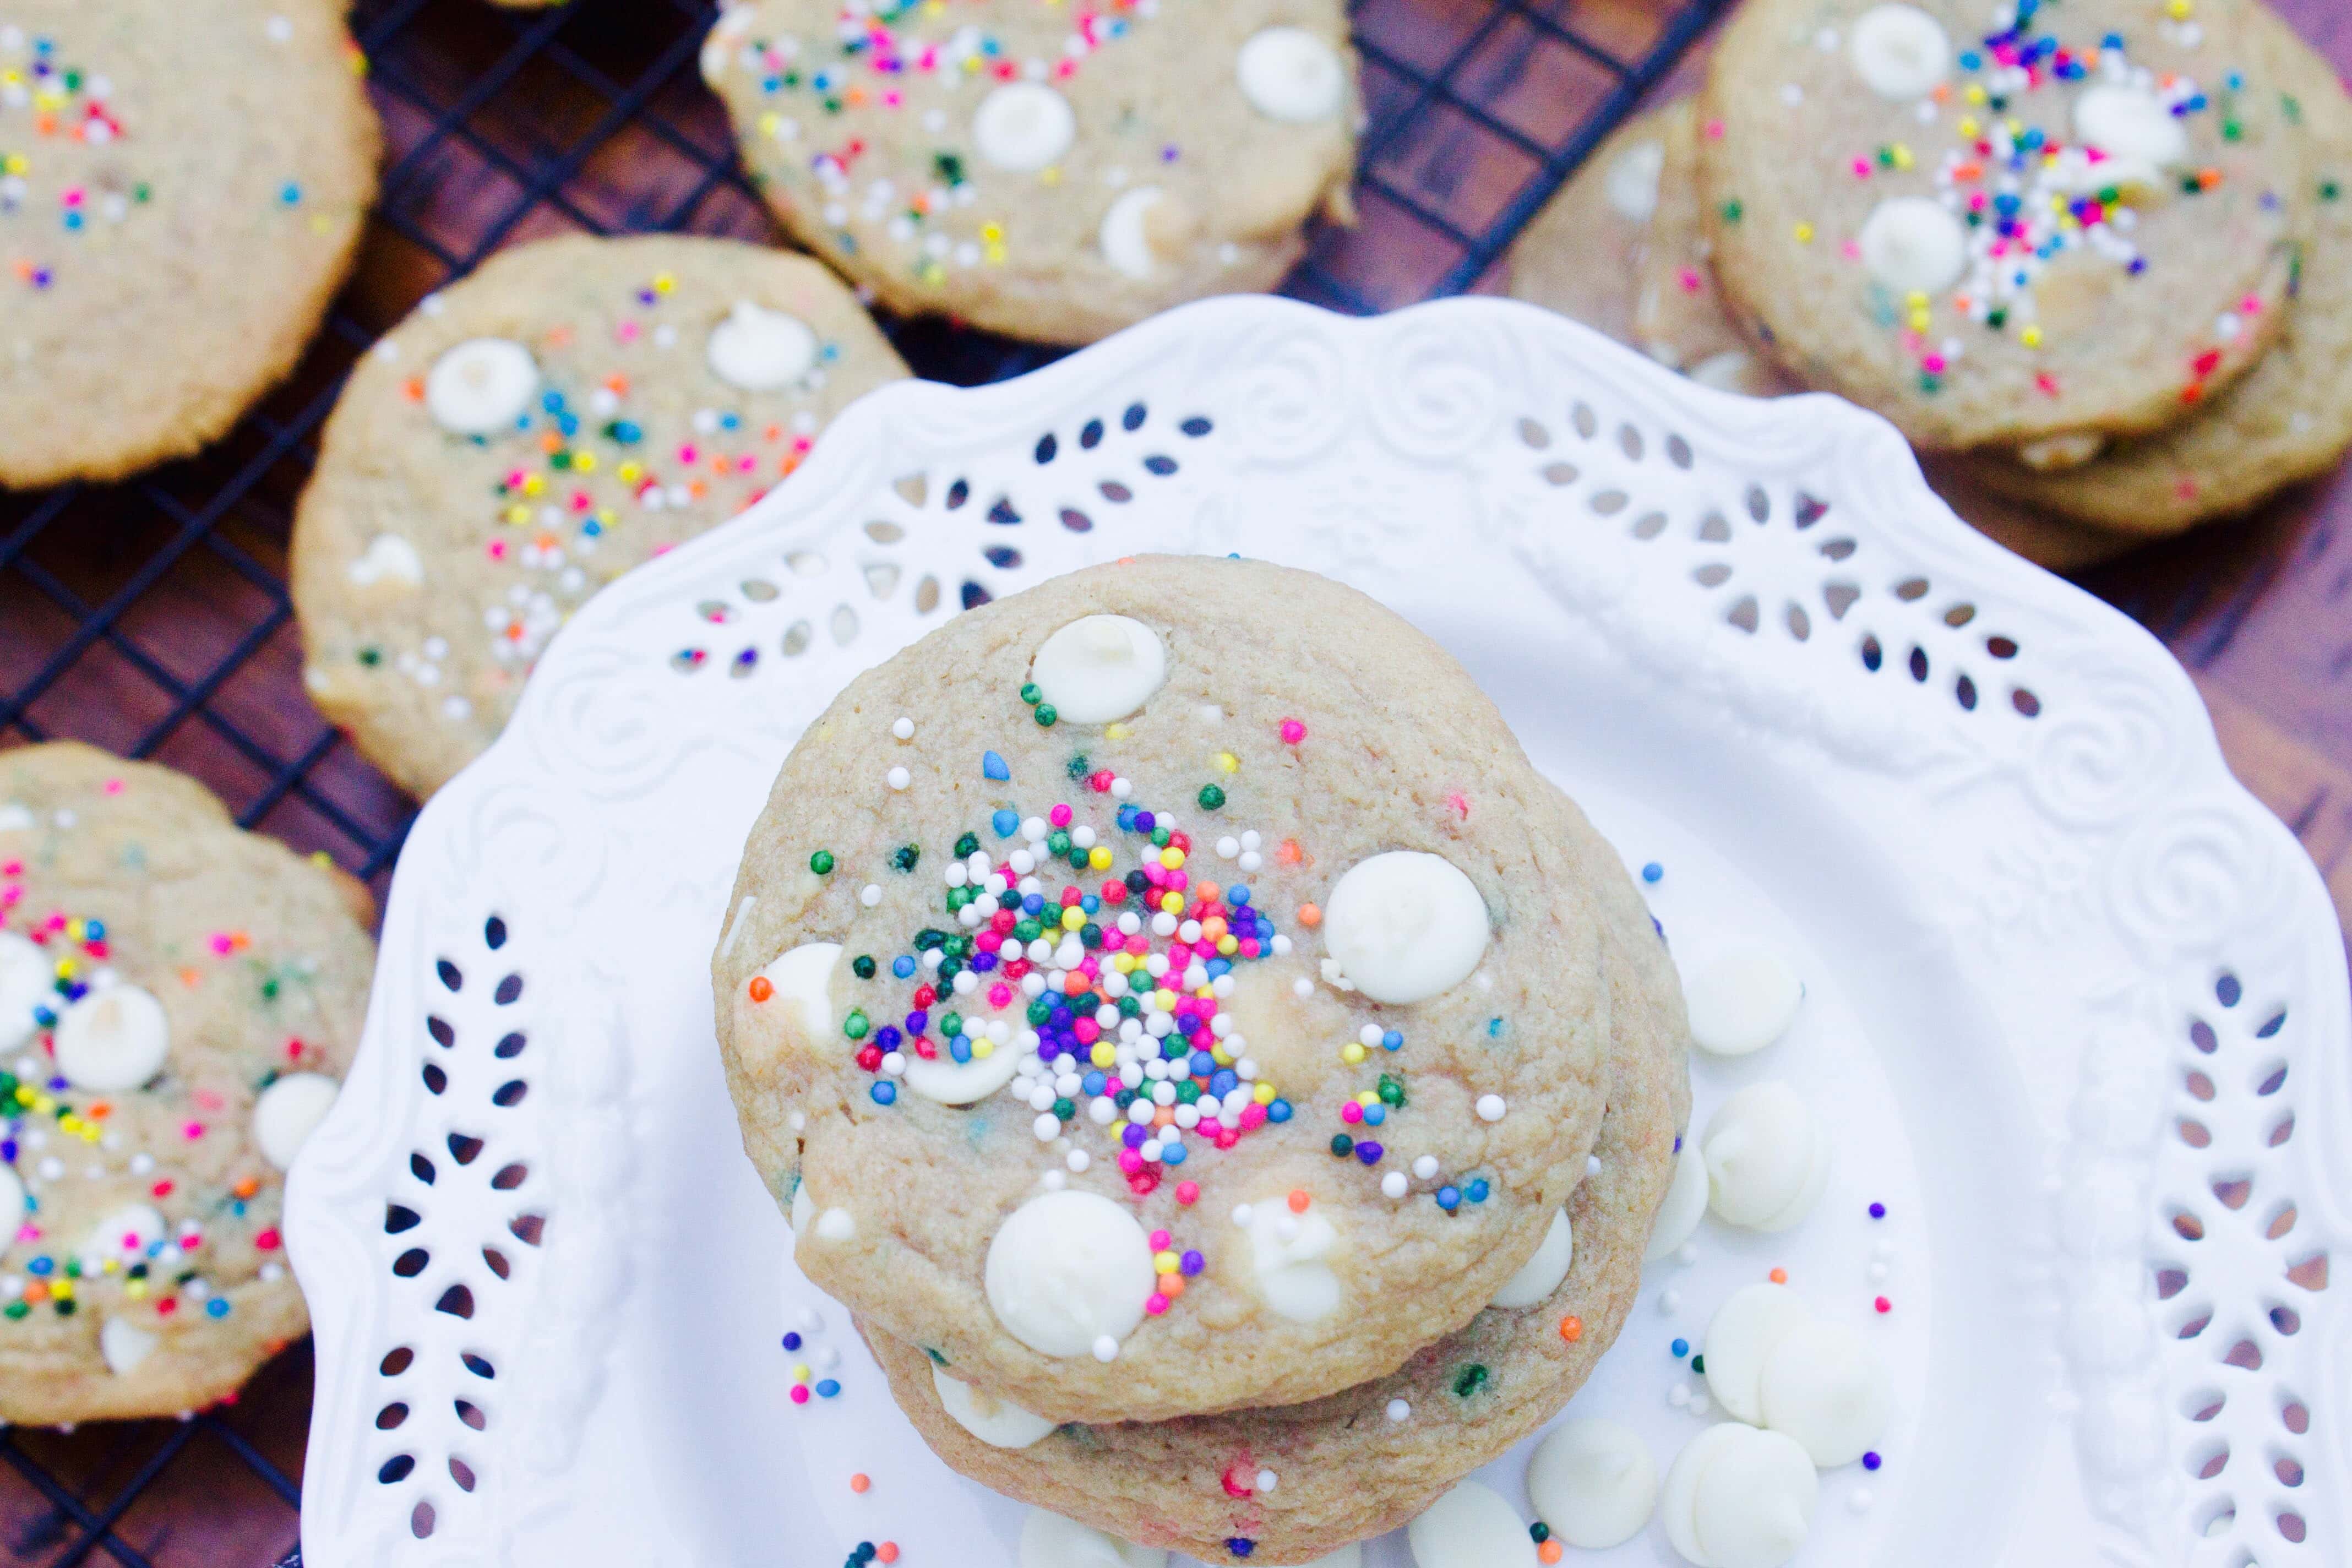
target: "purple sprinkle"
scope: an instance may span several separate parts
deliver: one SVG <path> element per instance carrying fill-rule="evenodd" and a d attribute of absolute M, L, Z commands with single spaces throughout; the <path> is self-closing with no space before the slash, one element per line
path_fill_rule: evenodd
<path fill-rule="evenodd" d="M 1883 1463 L 1882 1457 L 1874 1450 L 1863 1455 L 1863 1463 L 1865 1469 L 1874 1472 L 1879 1469 Z"/>
<path fill-rule="evenodd" d="M 1874 1220 L 1880 1220 L 1885 1216 L 1886 1211 L 1885 1205 L 1880 1202 L 1873 1202 L 1869 1206 L 1868 1210 L 1870 1216 Z"/>
<path fill-rule="evenodd" d="M 1202 1272 L 1205 1266 L 1205 1261 L 1202 1254 L 1196 1250 L 1189 1250 L 1182 1254 L 1179 1263 L 1181 1273 L 1187 1276 L 1194 1276 Z"/>
<path fill-rule="evenodd" d="M 1378 1142 L 1358 1142 L 1355 1146 L 1355 1152 L 1362 1163 L 1368 1166 L 1377 1163 L 1382 1156 L 1384 1150 Z"/>
<path fill-rule="evenodd" d="M 1138 1149 L 1147 1139 L 1148 1135 L 1144 1128 L 1139 1124 L 1129 1122 L 1122 1131 L 1122 1142 L 1128 1149 Z"/>

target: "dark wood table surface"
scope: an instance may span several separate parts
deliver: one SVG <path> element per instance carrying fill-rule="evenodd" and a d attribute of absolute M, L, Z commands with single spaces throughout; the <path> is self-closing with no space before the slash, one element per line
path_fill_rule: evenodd
<path fill-rule="evenodd" d="M 695 77 L 681 18 L 698 0 L 574 0 L 577 23 L 520 23 L 469 0 L 362 0 L 360 19 L 399 23 L 374 76 L 395 168 L 385 198 L 406 220 L 378 225 L 327 342 L 269 406 L 279 423 L 170 472 L 138 507 L 102 492 L 66 510 L 100 514 L 25 539 L 22 513 L 0 514 L 0 698 L 16 691 L 77 634 L 57 592 L 27 590 L 10 563 L 93 605 L 137 587 L 118 637 L 99 639 L 19 714 L 0 706 L 0 744 L 39 733 L 76 735 L 123 750 L 152 741 L 160 757 L 204 776 L 262 827 L 383 879 L 367 847 L 398 832 L 406 804 L 324 729 L 299 695 L 299 642 L 272 601 L 226 552 L 185 550 L 150 584 L 140 572 L 175 546 L 207 488 L 239 464 L 261 474 L 247 500 L 213 524 L 260 573 L 283 573 L 285 512 L 304 472 L 306 434 L 349 357 L 483 242 L 583 226 L 666 227 L 775 238 L 749 192 L 713 175 L 727 133 Z M 1361 0 L 1355 8 L 1373 116 L 1406 109 L 1415 129 L 1372 152 L 1360 228 L 1318 242 L 1319 294 L 1390 306 L 1419 297 L 1478 259 L 1473 239 L 1500 217 L 1620 82 L 1560 37 L 1562 26 L 1622 60 L 1651 47 L 1672 0 Z M 2198 679 L 2235 772 L 2295 832 L 2328 881 L 2340 914 L 2352 916 L 2352 471 L 2284 495 L 2252 518 L 2147 548 L 2081 580 L 2158 633 Z M 149 1563 L 178 1568 L 267 1568 L 295 1544 L 296 1510 L 252 1458 L 299 1482 L 310 1385 L 308 1343 L 280 1355 L 236 1402 L 191 1423 L 100 1424 L 69 1433 L 0 1433 L 0 1563 Z M 2279 10 L 2352 73 L 2352 6 L 2344 0 L 2278 0 Z M 922 369 L 956 377 L 961 340 L 919 332 L 908 350 Z M 299 778 L 228 742 L 232 727 L 304 765 Z M 552 164 L 562 177 L 555 199 L 518 199 Z M 1657 91 L 1688 83 L 1696 66 L 1686 61 Z M 458 134 L 434 110 L 455 105 L 465 118 Z"/>

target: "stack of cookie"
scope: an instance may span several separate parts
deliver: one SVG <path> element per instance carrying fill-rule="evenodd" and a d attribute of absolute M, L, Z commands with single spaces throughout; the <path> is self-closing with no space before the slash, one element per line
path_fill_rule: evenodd
<path fill-rule="evenodd" d="M 1403 1522 L 1559 1411 L 1611 1342 L 1630 1304 L 1688 1110 L 1682 992 L 1640 894 L 1576 808 L 1538 773 L 1468 676 L 1423 637 L 1363 596 L 1307 574 L 1242 561 L 1146 557 L 1061 578 L 964 616 L 850 686 L 794 749 L 749 841 L 713 968 L 720 1037 L 747 1150 L 793 1224 L 799 1268 L 856 1313 L 903 1410 L 949 1464 L 997 1489 L 1115 1536 L 1221 1562 L 1303 1563 Z"/>
<path fill-rule="evenodd" d="M 2331 69 L 2257 0 L 1749 0 L 1723 36 L 1703 90 L 1627 125 L 1530 227 L 1512 255 L 1512 292 L 1579 317 L 1709 384 L 1761 396 L 1807 388 L 1834 391 L 1889 417 L 1919 449 L 1931 480 L 1962 516 L 2036 561 L 2064 570 L 2251 507 L 2280 487 L 2333 468 L 2352 438 L 2352 393 L 2336 347 L 2352 326 L 2352 102 Z"/>

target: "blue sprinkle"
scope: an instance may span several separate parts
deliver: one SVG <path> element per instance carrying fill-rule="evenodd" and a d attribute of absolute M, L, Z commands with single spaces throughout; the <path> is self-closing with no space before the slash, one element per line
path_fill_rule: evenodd
<path fill-rule="evenodd" d="M 1394 1052 L 1400 1050 L 1404 1043 L 1404 1038 L 1401 1032 L 1392 1029 L 1385 1032 L 1381 1039 L 1381 1046 L 1386 1051 Z"/>
<path fill-rule="evenodd" d="M 1490 1038 L 1498 1038 L 1503 1031 L 1504 1020 L 1499 1016 L 1489 1018 L 1486 1031 Z"/>
<path fill-rule="evenodd" d="M 1108 1081 L 1107 1076 L 1099 1070 L 1087 1072 L 1082 1080 L 1082 1091 L 1088 1096 L 1097 1096 L 1101 1094 Z"/>
<path fill-rule="evenodd" d="M 1363 1108 L 1362 1118 L 1365 1124 L 1372 1126 L 1381 1125 L 1384 1121 L 1387 1109 L 1385 1105 L 1378 1103 Z"/>
<path fill-rule="evenodd" d="M 1279 1123 L 1286 1122 L 1292 1117 L 1292 1108 L 1287 1100 L 1278 1098 L 1266 1105 L 1266 1116 L 1269 1122 Z"/>
<path fill-rule="evenodd" d="M 1018 830 L 1020 820 L 1017 813 L 1009 809 L 1000 809 L 992 814 L 992 826 L 1000 838 L 1011 837 Z"/>
<path fill-rule="evenodd" d="M 216 1320 L 227 1317 L 231 1310 L 231 1302 L 225 1297 L 215 1296 L 207 1300 L 205 1307 L 207 1315 Z"/>
<path fill-rule="evenodd" d="M 1205 1050 L 1195 1050 L 1192 1054 L 1188 1064 L 1194 1077 L 1207 1078 L 1216 1070 L 1216 1064 L 1213 1055 Z"/>
<path fill-rule="evenodd" d="M 1671 1353 L 1678 1359 L 1688 1355 L 1690 1349 L 1687 1340 L 1678 1337 L 1671 1342 L 1670 1348 Z"/>
<path fill-rule="evenodd" d="M 902 955 L 893 960 L 892 970 L 894 976 L 901 979 L 909 978 L 914 974 L 917 966 L 915 961 L 909 956 Z"/>
<path fill-rule="evenodd" d="M 968 1063 L 972 1058 L 970 1042 L 966 1037 L 959 1035 L 950 1044 L 950 1053 L 955 1061 L 961 1064 Z"/>
<path fill-rule="evenodd" d="M 1237 1558 L 1248 1558 L 1255 1550 L 1255 1542 L 1248 1538 L 1235 1537 L 1227 1539 L 1225 1544 L 1229 1552 Z"/>
<path fill-rule="evenodd" d="M 1467 1185 L 1466 1194 L 1472 1203 L 1476 1204 L 1486 1202 L 1490 1191 L 1489 1184 L 1484 1178 L 1472 1180 Z"/>
<path fill-rule="evenodd" d="M 798 1350 L 803 1342 L 802 1336 L 796 1332 L 788 1332 L 782 1336 L 782 1343 L 783 1349 L 789 1352 Z"/>
<path fill-rule="evenodd" d="M 299 184 L 290 182 L 282 186 L 279 195 L 282 203 L 289 206 L 297 205 L 301 201 L 301 190 Z"/>
<path fill-rule="evenodd" d="M 1171 1142 L 1163 1146 L 1161 1159 L 1163 1163 L 1171 1166 L 1182 1163 L 1186 1157 L 1186 1152 L 1182 1143 Z"/>
<path fill-rule="evenodd" d="M 1452 1212 L 1458 1207 L 1462 1200 L 1462 1194 L 1458 1189 L 1450 1184 L 1440 1188 L 1435 1194 L 1435 1200 L 1442 1210 Z"/>
<path fill-rule="evenodd" d="M 1210 1076 L 1209 1092 L 1221 1100 L 1239 1086 L 1238 1076 L 1232 1068 L 1220 1068 Z M 1097 1091 L 1089 1089 L 1089 1093 Z"/>
<path fill-rule="evenodd" d="M 982 763 L 983 775 L 992 780 L 1005 781 L 1010 779 L 1009 767 L 998 752 L 992 750 L 984 752 Z"/>
<path fill-rule="evenodd" d="M 1868 1212 L 1873 1220 L 1879 1220 L 1884 1218 L 1886 1212 L 1885 1205 L 1880 1202 L 1874 1202 L 1869 1205 Z"/>
<path fill-rule="evenodd" d="M 1225 896 L 1227 903 L 1236 909 L 1248 905 L 1251 900 L 1251 889 L 1245 886 L 1229 889 Z"/>
<path fill-rule="evenodd" d="M 1040 913 L 1045 905 L 1042 895 L 1033 893 L 1024 897 L 1021 906 L 1024 914 L 1034 916 Z"/>
<path fill-rule="evenodd" d="M 872 1086 L 869 1094 L 876 1104 L 886 1106 L 892 1104 L 897 1097 L 896 1086 L 888 1082 L 877 1082 Z"/>
<path fill-rule="evenodd" d="M 828 1378 L 819 1381 L 814 1386 L 815 1392 L 820 1397 L 830 1398 L 837 1395 L 840 1391 L 840 1385 L 837 1380 Z"/>
<path fill-rule="evenodd" d="M 1086 914 L 1093 915 L 1100 911 L 1100 900 L 1097 896 L 1089 894 L 1081 898 L 1079 906 Z M 1213 962 L 1212 967 L 1213 974 Z"/>
<path fill-rule="evenodd" d="M 37 1277 L 45 1277 L 51 1273 L 55 1264 L 51 1258 L 45 1257 L 39 1257 L 32 1259 L 26 1266 L 28 1271 Z"/>
<path fill-rule="evenodd" d="M 1661 863 L 1653 861 L 1644 864 L 1641 870 L 1641 876 L 1645 883 L 1655 884 L 1663 879 L 1664 868 Z"/>

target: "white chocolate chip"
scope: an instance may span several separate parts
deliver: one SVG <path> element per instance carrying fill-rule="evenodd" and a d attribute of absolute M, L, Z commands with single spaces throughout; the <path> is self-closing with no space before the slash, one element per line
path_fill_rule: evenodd
<path fill-rule="evenodd" d="M 1339 1309 L 1345 1292 L 1329 1261 L 1341 1250 L 1339 1234 L 1320 1205 L 1312 1205 L 1304 1215 L 1293 1215 L 1283 1198 L 1272 1197 L 1252 1205 L 1248 1224 L 1253 1287 L 1260 1300 L 1277 1315 L 1294 1321 L 1315 1321 Z"/>
<path fill-rule="evenodd" d="M 101 1326 L 100 1339 L 101 1355 L 110 1372 L 117 1375 L 126 1375 L 146 1362 L 162 1342 L 158 1335 L 119 1318 L 110 1318 Z"/>
<path fill-rule="evenodd" d="M 1573 1233 L 1567 1211 L 1556 1211 L 1541 1243 L 1528 1259 L 1496 1292 L 1488 1305 L 1498 1308 L 1516 1309 L 1533 1306 L 1548 1299 L 1567 1277 L 1573 1260 Z"/>
<path fill-rule="evenodd" d="M 2085 144 L 2128 166 L 2144 165 L 2159 169 L 2180 163 L 2188 154 L 2189 142 L 2184 123 L 2150 92 L 2139 87 L 2103 82 L 2087 87 L 2074 101 L 2072 119 L 2077 137 Z"/>
<path fill-rule="evenodd" d="M 747 392 L 777 391 L 802 380 L 817 363 L 818 342 L 814 331 L 797 317 L 748 301 L 738 301 L 729 315 L 711 330 L 706 346 L 707 362 L 714 374 L 730 385 Z"/>
<path fill-rule="evenodd" d="M 984 1288 L 991 1309 L 1008 1332 L 1033 1350 L 1057 1358 L 1092 1352 L 1100 1358 L 1106 1343 L 1114 1357 L 1120 1341 L 1139 1323 L 1157 1279 L 1146 1235 L 1126 1208 L 1097 1194 L 1072 1190 L 1030 1197 L 1004 1220 L 991 1241 L 984 1268 Z"/>
<path fill-rule="evenodd" d="M 1076 132 L 1076 116 L 1068 100 L 1059 91 L 1040 82 L 1006 83 L 992 89 L 980 105 L 972 122 L 974 148 L 980 158 L 992 166 L 1013 173 L 1034 173 L 1055 163 L 1071 147 Z"/>
<path fill-rule="evenodd" d="M 1286 123 L 1307 123 L 1326 119 L 1337 112 L 1346 95 L 1346 72 L 1340 58 L 1331 46 L 1313 33 L 1297 26 L 1275 26 L 1261 30 L 1244 42 L 1236 58 L 1236 76 L 1244 96 L 1259 113 Z"/>
<path fill-rule="evenodd" d="M 1097 615 L 1082 617 L 1057 629 L 1039 645 L 1032 659 L 1031 679 L 1063 721 L 1083 724 L 1105 723 L 1131 716 L 1166 682 L 1167 656 L 1161 638 L 1151 627 L 1123 616 Z"/>
<path fill-rule="evenodd" d="M 52 1035 L 56 1069 L 77 1088 L 99 1092 L 119 1092 L 140 1087 L 162 1070 L 169 1056 L 170 1026 L 162 1005 L 150 992 L 131 984 L 119 984 L 90 992 L 64 1010 Z"/>
<path fill-rule="evenodd" d="M 1914 100 L 1932 90 L 1948 74 L 1952 53 L 1947 31 L 1932 16 L 1908 4 L 1886 4 L 1874 6 L 1854 21 L 1850 37 L 1850 59 L 1855 72 L 1872 91 L 1891 100 Z"/>
<path fill-rule="evenodd" d="M 1647 1447 L 1631 1428 L 1606 1418 L 1570 1419 L 1546 1435 L 1530 1458 L 1526 1479 L 1531 1503 L 1554 1537 L 1580 1549 L 1602 1550 L 1621 1544 L 1645 1528 L 1656 1506 L 1660 1475 Z"/>
<path fill-rule="evenodd" d="M 1407 1536 L 1417 1568 L 1537 1568 L 1538 1561 L 1534 1544 L 1515 1509 L 1499 1494 L 1476 1480 L 1464 1480 L 1441 1497 L 1407 1526 Z"/>
<path fill-rule="evenodd" d="M 1127 190 L 1111 204 L 1099 227 L 1097 244 L 1109 265 L 1123 276 L 1139 280 L 1149 280 L 1156 268 L 1147 221 L 1150 211 L 1166 198 L 1158 186 L 1143 186 Z"/>
<path fill-rule="evenodd" d="M 1799 1223 L 1819 1200 L 1825 1186 L 1830 1158 L 1827 1136 L 1800 1094 L 1787 1083 L 1772 1080 L 1744 1088 L 1727 1100 L 1710 1119 L 1700 1144 L 1708 1173 L 1710 1211 L 1727 1224 L 1765 1232 L 1783 1231 Z"/>
<path fill-rule="evenodd" d="M 961 1426 L 980 1440 L 994 1447 L 1012 1449 L 1027 1448 L 1053 1432 L 1059 1425 L 1010 1402 L 951 1377 L 935 1364 L 932 1370 L 934 1386 L 943 1408 Z"/>
<path fill-rule="evenodd" d="M 251 1132 L 256 1147 L 272 1166 L 282 1172 L 289 1169 L 298 1152 L 333 1104 L 340 1087 L 335 1079 L 323 1074 L 305 1072 L 281 1076 L 262 1091 L 256 1101 L 251 1119 Z"/>
<path fill-rule="evenodd" d="M 1776 1568 L 1794 1555 L 1808 1533 L 1818 1496 L 1818 1477 L 1801 1447 L 1787 1436 L 1732 1422 L 1708 1427 L 1687 1444 L 1670 1468 L 1664 1489 L 1661 1510 L 1668 1539 L 1675 1549 L 1701 1568 Z"/>
<path fill-rule="evenodd" d="M 347 572 L 350 582 L 363 588 L 382 582 L 409 587 L 420 585 L 425 578 L 422 558 L 413 543 L 401 535 L 386 532 L 376 534 L 366 552 L 352 562 Z"/>
<path fill-rule="evenodd" d="M 829 988 L 830 978 L 843 949 L 839 943 L 818 942 L 800 944 L 776 958 L 761 973 L 773 988 L 768 1005 L 792 1009 L 807 1037 L 806 1044 L 821 1050 L 840 1042 Z"/>
<path fill-rule="evenodd" d="M 437 357 L 425 379 L 425 404 L 428 416 L 444 429 L 457 435 L 485 436 L 510 428 L 526 409 L 540 383 L 539 370 L 528 349 L 519 342 L 500 338 L 477 338 L 455 345 Z"/>
<path fill-rule="evenodd" d="M 1791 1025 L 1804 993 L 1800 978 L 1780 952 L 1759 944 L 1741 942 L 1696 968 L 1685 982 L 1685 993 L 1694 1043 L 1719 1057 L 1748 1055 L 1779 1039 Z"/>
<path fill-rule="evenodd" d="M 1797 1440 L 1818 1468 L 1829 1468 L 1853 1462 L 1883 1440 L 1891 1415 L 1891 1390 L 1885 1366 L 1871 1347 L 1853 1329 L 1815 1320 L 1801 1325 L 1779 1340 L 1764 1364 L 1759 1389 L 1765 1425 Z"/>
<path fill-rule="evenodd" d="M 1738 1289 L 1718 1307 L 1708 1325 L 1703 1346 L 1707 1388 L 1728 1414 L 1738 1420 L 1759 1426 L 1763 1419 L 1761 1387 L 1763 1370 L 1781 1341 L 1811 1321 L 1811 1310 L 1801 1296 L 1786 1286 L 1761 1282 Z"/>
<path fill-rule="evenodd" d="M 1694 1235 L 1707 1208 L 1709 1185 L 1706 1163 L 1694 1140 L 1685 1138 L 1677 1154 L 1671 1184 L 1655 1215 L 1644 1262 L 1655 1262 L 1682 1247 Z"/>
<path fill-rule="evenodd" d="M 1881 202 L 1865 221 L 1858 237 L 1862 261 L 1871 279 L 1897 294 L 1937 293 L 1959 279 L 1967 264 L 1967 240 L 1960 220 L 1939 202 L 1925 195 L 1896 196 Z"/>
<path fill-rule="evenodd" d="M 15 1050 L 32 1038 L 38 1027 L 34 1016 L 34 1007 L 56 1003 L 51 962 L 44 957 L 40 949 L 21 934 L 0 930 L 0 1052 Z"/>
<path fill-rule="evenodd" d="M 1324 942 L 1348 984 L 1376 1002 L 1401 1005 L 1436 996 L 1465 979 L 1477 968 L 1489 942 L 1490 920 L 1478 889 L 1462 870 L 1441 856 L 1415 851 L 1389 851 L 1356 862 L 1337 880 L 1324 904 Z"/>
<path fill-rule="evenodd" d="M 1656 209 L 1665 153 L 1664 142 L 1645 139 L 1624 149 L 1611 163 L 1604 174 L 1603 191 L 1612 208 L 1632 223 L 1648 225 Z"/>

